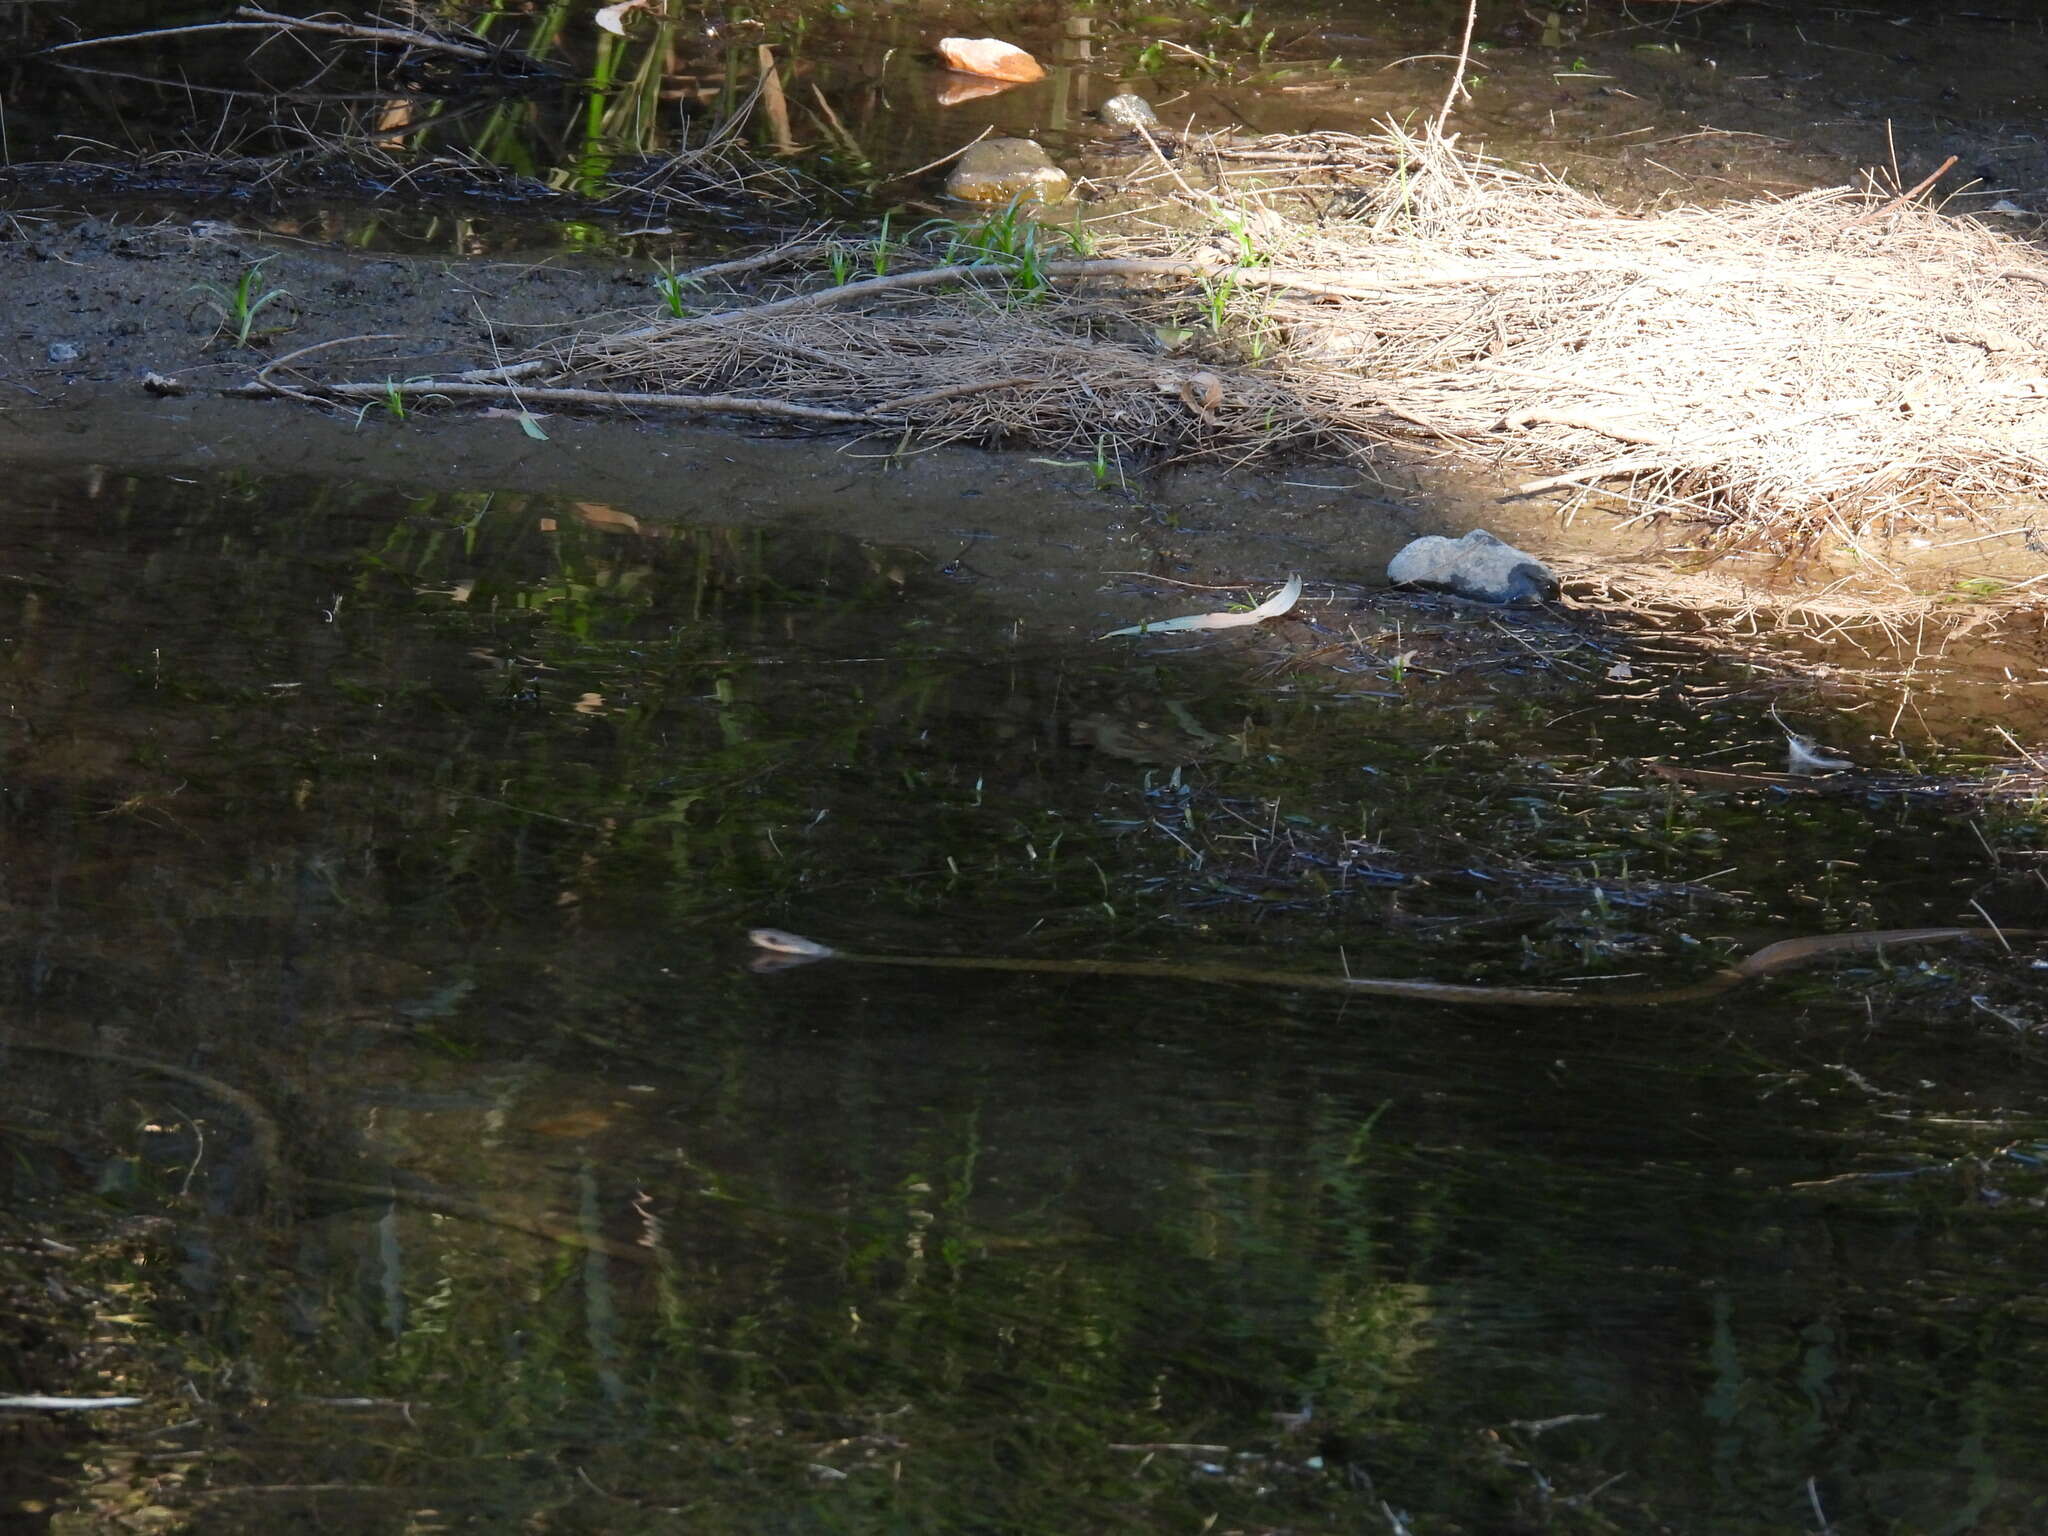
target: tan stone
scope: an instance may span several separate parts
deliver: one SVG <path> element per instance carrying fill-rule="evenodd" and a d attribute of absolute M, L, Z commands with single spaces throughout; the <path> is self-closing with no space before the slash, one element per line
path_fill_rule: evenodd
<path fill-rule="evenodd" d="M 1017 199 L 1047 203 L 1063 201 L 1071 187 L 1068 175 L 1051 161 L 1043 147 L 1028 139 L 1003 138 L 980 140 L 969 147 L 950 172 L 945 189 L 950 196 L 971 202 L 998 204 Z"/>

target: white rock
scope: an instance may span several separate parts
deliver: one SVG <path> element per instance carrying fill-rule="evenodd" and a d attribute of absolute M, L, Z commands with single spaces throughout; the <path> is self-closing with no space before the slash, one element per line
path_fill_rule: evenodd
<path fill-rule="evenodd" d="M 1477 528 L 1459 540 L 1432 535 L 1415 540 L 1399 551 L 1388 565 L 1388 580 L 1395 584 L 1437 588 L 1471 599 L 1500 603 L 1545 601 L 1558 595 L 1558 579 L 1541 561 Z"/>
<path fill-rule="evenodd" d="M 1126 92 L 1110 97 L 1098 111 L 1103 122 L 1116 127 L 1135 128 L 1141 125 L 1149 128 L 1157 125 L 1159 120 L 1153 107 L 1142 97 L 1134 93 Z"/>

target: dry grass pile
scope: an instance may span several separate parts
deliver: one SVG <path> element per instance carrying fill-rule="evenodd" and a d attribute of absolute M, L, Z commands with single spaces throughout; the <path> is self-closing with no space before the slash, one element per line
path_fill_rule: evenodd
<path fill-rule="evenodd" d="M 1522 173 L 1438 140 L 1391 134 L 1161 146 L 1123 185 L 1171 204 L 1170 218 L 1118 217 L 1119 234 L 1062 249 L 1058 232 L 1007 217 L 891 243 L 821 237 L 692 274 L 685 314 L 569 338 L 521 361 L 413 391 L 752 412 L 932 441 L 973 440 L 1113 457 L 1256 456 L 1301 449 L 1363 453 L 1393 441 L 1519 468 L 1529 493 L 1602 493 L 1635 508 L 1733 524 L 1748 541 L 1791 548 L 1815 536 L 1977 512 L 2048 485 L 2048 258 L 2003 235 L 1902 198 L 1838 188 L 1773 202 L 1624 214 L 1553 179 Z"/>

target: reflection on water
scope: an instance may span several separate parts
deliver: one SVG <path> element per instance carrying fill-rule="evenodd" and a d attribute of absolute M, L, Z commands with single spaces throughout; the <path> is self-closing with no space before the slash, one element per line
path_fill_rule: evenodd
<path fill-rule="evenodd" d="M 878 970 L 749 974 L 739 935 L 763 920 L 867 947 L 1162 956 L 1468 976 L 1676 970 L 1724 936 L 1952 917 L 1970 896 L 2023 923 L 2023 899 L 1971 863 L 1974 835 L 1930 810 L 1633 788 L 1613 758 L 1730 729 L 1678 689 L 1619 699 L 1509 671 L 1369 692 L 1350 679 L 1249 679 L 1236 659 L 1018 641 L 1006 616 L 911 556 L 834 537 L 655 526 L 622 509 L 514 496 L 403 498 L 285 481 L 15 480 L 0 520 L 6 937 L 4 1285 L 27 1301 L 0 1349 L 5 1390 L 145 1397 L 142 1407 L 0 1427 L 25 1474 L 11 1498 L 58 1529 L 735 1531 L 1794 1530 L 2027 1530 L 2041 1501 L 2043 1112 L 2036 1047 L 1959 996 L 1951 957 L 1906 957 L 1677 1012 L 1521 1016 L 1139 980 Z"/>
<path fill-rule="evenodd" d="M 984 132 L 1039 138 L 1070 169 L 1088 171 L 1113 137 L 1096 115 L 1109 97 L 1130 89 L 1156 103 L 1169 129 L 1366 133 L 1437 110 L 1466 10 L 1453 0 L 1235 4 L 1166 0 L 1154 6 L 852 6 L 807 0 L 723 9 L 647 6 L 623 13 L 623 36 L 599 26 L 600 0 L 426 0 L 405 10 L 455 51 L 376 40 L 187 29 L 137 38 L 168 23 L 156 0 L 95 0 L 91 6 L 16 5 L 18 76 L 9 86 L 9 161 L 30 204 L 127 195 L 219 209 L 298 237 L 476 251 L 564 241 L 577 246 L 654 226 L 690 238 L 770 237 L 777 224 L 935 198 L 943 159 Z M 1979 181 L 1954 193 L 1964 208 L 2033 206 L 2037 161 L 2006 125 L 2038 105 L 2039 33 L 2030 19 L 1905 1 L 1888 9 L 1644 4 L 1482 4 L 1460 127 L 1468 139 L 1628 200 L 1785 195 L 1887 165 L 1897 181 L 1959 149 Z M 1049 68 L 1046 80 L 1012 90 L 944 70 L 933 48 L 947 34 L 997 35 L 1030 49 Z M 551 209 L 560 226 L 536 232 L 514 210 L 549 213 L 548 193 L 577 195 Z M 71 48 L 83 36 L 126 41 Z"/>

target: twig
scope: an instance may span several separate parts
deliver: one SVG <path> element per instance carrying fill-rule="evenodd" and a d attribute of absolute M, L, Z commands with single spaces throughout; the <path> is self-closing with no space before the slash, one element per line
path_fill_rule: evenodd
<path fill-rule="evenodd" d="M 876 405 L 873 409 L 877 414 L 890 414 L 915 406 L 928 405 L 976 394 L 1014 388 L 1022 388 L 1052 382 L 1040 377 L 1016 377 L 973 382 L 896 398 Z"/>
<path fill-rule="evenodd" d="M 140 1405 L 145 1399 L 131 1396 L 78 1397 L 26 1394 L 0 1396 L 0 1410 L 74 1411 L 117 1408 Z"/>
<path fill-rule="evenodd" d="M 1159 164 L 1182 190 L 1193 197 L 1193 190 L 1181 175 L 1177 167 L 1168 160 L 1160 146 L 1144 122 L 1138 121 L 1132 124 L 1144 139 Z"/>
<path fill-rule="evenodd" d="M 898 181 L 913 179 L 956 159 L 994 132 L 994 124 L 989 124 L 974 138 L 950 153 L 915 169 L 888 178 L 875 185 L 888 185 Z"/>
<path fill-rule="evenodd" d="M 1154 1453 L 1164 1451 L 1192 1454 L 1217 1455 L 1228 1454 L 1231 1448 L 1225 1445 L 1177 1442 L 1121 1443 L 1111 1442 L 1105 1447 L 1113 1451 Z"/>
<path fill-rule="evenodd" d="M 622 342 L 647 342 L 686 334 L 694 330 L 715 328 L 796 313 L 840 307 L 884 294 L 950 283 L 972 283 L 1008 280 L 1013 274 L 1010 268 L 996 265 L 955 264 L 887 275 L 814 291 L 771 302 L 667 322 L 599 339 L 592 350 Z M 1080 278 L 1129 275 L 1201 277 L 1223 270 L 1228 264 L 1218 259 L 1191 260 L 1136 258 L 1042 263 L 1040 269 L 1046 276 Z"/>
<path fill-rule="evenodd" d="M 1465 27 L 1452 82 L 1432 128 L 1433 133 L 1440 136 L 1459 98 L 1469 60 L 1476 22 L 1477 0 L 1468 0 Z"/>
<path fill-rule="evenodd" d="M 156 40 L 179 35 L 233 31 L 276 30 L 271 24 L 254 22 L 214 22 L 79 39 L 48 46 L 38 51 L 40 55 L 50 55 L 97 46 L 139 40 Z"/>
<path fill-rule="evenodd" d="M 270 24 L 282 30 L 309 31 L 357 40 L 390 42 L 471 59 L 518 57 L 514 50 L 444 38 L 417 29 L 321 21 L 268 12 L 254 6 L 242 5 L 235 12 L 237 17 Z"/>
<path fill-rule="evenodd" d="M 1817 1522 L 1817 1536 L 1832 1536 L 1832 1526 L 1824 1510 L 1818 1490 L 1816 1477 L 1809 1477 L 1806 1484 L 1806 1491 Z"/>
<path fill-rule="evenodd" d="M 384 383 L 352 382 L 317 386 L 326 394 L 345 398 L 377 400 L 393 393 L 407 397 L 442 396 L 449 398 L 509 399 L 514 402 L 676 410 L 715 414 L 758 415 L 833 424 L 871 424 L 887 419 L 873 412 L 853 412 L 753 397 L 605 391 L 601 389 L 523 386 L 455 380 L 410 380 Z M 260 393 L 280 389 L 274 384 L 253 389 Z"/>
<path fill-rule="evenodd" d="M 2012 946 L 1996 922 L 1975 898 L 1971 898 L 1968 903 L 1984 920 L 2007 954 L 2012 953 Z"/>
<path fill-rule="evenodd" d="M 405 339 L 398 333 L 378 333 L 334 338 L 305 346 L 268 361 L 257 371 L 252 382 L 267 385 L 271 384 L 267 376 L 275 370 L 300 358 L 322 350 L 354 342 L 362 342 Z"/>
<path fill-rule="evenodd" d="M 1944 175 L 1958 163 L 1958 156 L 1951 154 L 1931 173 L 1914 186 L 1899 194 L 1881 206 L 1849 221 L 1847 228 L 1855 228 L 1874 221 L 1911 203 L 1927 191 Z"/>
<path fill-rule="evenodd" d="M 1503 425 L 1510 428 L 1526 429 L 1535 425 L 1556 425 L 1594 433 L 1624 442 L 1642 446 L 1661 445 L 1669 441 L 1665 435 L 1620 425 L 1606 417 L 1592 412 L 1540 407 L 1531 407 L 1513 413 L 1504 418 Z"/>
<path fill-rule="evenodd" d="M 780 264 L 797 252 L 813 250 L 819 243 L 823 229 L 818 232 L 808 231 L 783 242 L 768 250 L 749 256 L 678 271 L 675 277 L 685 282 L 699 282 L 752 272 Z"/>

